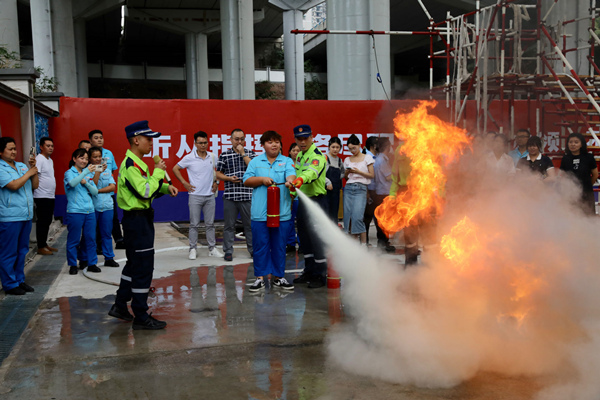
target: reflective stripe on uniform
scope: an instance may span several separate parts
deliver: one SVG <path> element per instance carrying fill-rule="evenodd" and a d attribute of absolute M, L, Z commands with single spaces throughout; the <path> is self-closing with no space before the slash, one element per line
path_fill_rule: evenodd
<path fill-rule="evenodd" d="M 147 198 L 149 198 L 150 192 L 150 187 L 149 183 L 146 183 L 146 189 L 144 197 Z"/>
<path fill-rule="evenodd" d="M 315 263 L 326 263 L 327 261 L 327 259 L 315 259 L 315 261 L 314 259 Z"/>
<path fill-rule="evenodd" d="M 149 249 L 138 250 L 134 251 L 137 253 L 140 253 L 152 251 L 155 249 L 153 248 L 147 248 Z"/>
<path fill-rule="evenodd" d="M 126 280 L 124 281 L 132 282 L 132 278 L 128 276 L 122 274 L 121 276 L 121 280 Z"/>
<path fill-rule="evenodd" d="M 147 293 L 150 291 L 150 288 L 140 289 L 135 289 L 133 288 L 131 289 L 132 293 L 136 293 L 140 294 Z"/>
<path fill-rule="evenodd" d="M 310 258 L 314 257 L 314 254 L 306 254 L 305 253 L 304 258 Z"/>

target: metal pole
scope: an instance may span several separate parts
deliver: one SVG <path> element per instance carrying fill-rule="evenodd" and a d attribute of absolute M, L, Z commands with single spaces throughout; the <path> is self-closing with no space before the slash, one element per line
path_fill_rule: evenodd
<path fill-rule="evenodd" d="M 600 145 L 600 141 L 592 128 L 587 121 L 586 117 L 577 105 L 568 91 L 564 86 L 546 58 L 545 56 L 542 56 L 542 60 L 546 65 L 549 70 L 555 79 L 561 89 L 567 98 L 570 104 L 574 107 L 576 111 L 581 117 L 588 130 L 596 141 L 598 145 Z"/>

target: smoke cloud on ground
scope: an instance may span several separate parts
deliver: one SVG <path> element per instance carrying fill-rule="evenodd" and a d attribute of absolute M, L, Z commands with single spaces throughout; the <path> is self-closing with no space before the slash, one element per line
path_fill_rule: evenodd
<path fill-rule="evenodd" d="M 431 388 L 451 387 L 472 378 L 479 372 L 492 372 L 511 376 L 542 377 L 543 388 L 538 394 L 538 399 L 597 399 L 600 394 L 600 382 L 596 375 L 600 367 L 600 282 L 599 253 L 596 241 L 600 226 L 597 218 L 585 216 L 575 204 L 579 195 L 575 183 L 566 178 L 544 181 L 527 173 L 521 173 L 511 179 L 481 172 L 480 164 L 469 154 L 448 169 L 449 175 L 445 211 L 439 218 L 437 235 L 445 247 L 423 253 L 419 266 L 406 268 L 395 260 L 383 257 L 358 245 L 356 241 L 342 233 L 314 204 L 311 211 L 319 234 L 329 247 L 331 263 L 343 278 L 343 297 L 347 312 L 352 316 L 349 322 L 329 335 L 328 347 L 332 360 L 350 372 L 399 383 Z"/>

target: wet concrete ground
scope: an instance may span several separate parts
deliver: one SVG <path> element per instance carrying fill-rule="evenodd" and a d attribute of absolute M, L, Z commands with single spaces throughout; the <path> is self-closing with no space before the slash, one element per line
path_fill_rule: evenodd
<path fill-rule="evenodd" d="M 58 262 L 60 255 L 36 258 L 30 281 L 39 290 L 28 301 L 37 301 L 39 305 L 27 327 L 0 368 L 0 391 L 2 399 L 182 399 L 195 398 L 220 399 L 532 399 L 541 384 L 535 381 L 483 374 L 457 387 L 449 389 L 426 389 L 399 385 L 347 373 L 329 361 L 325 343 L 328 332 L 334 329 L 352 329 L 352 320 L 341 303 L 341 289 L 310 289 L 300 285 L 291 293 L 269 287 L 264 293 L 252 295 L 246 289 L 253 276 L 252 264 L 245 249 L 236 249 L 234 263 L 225 266 L 223 260 L 207 258 L 205 248 L 196 261 L 188 260 L 186 250 L 174 250 L 156 254 L 155 297 L 150 300 L 150 307 L 155 316 L 168 322 L 167 329 L 159 331 L 133 331 L 128 323 L 109 317 L 107 312 L 114 301 L 115 286 L 89 280 L 81 275 L 68 276 L 66 264 L 58 271 L 56 281 L 49 282 L 48 274 L 34 274 L 46 264 Z M 166 224 L 157 224 L 157 249 L 184 246 L 187 239 Z M 120 269 L 105 268 L 100 276 L 109 281 L 118 281 Z M 302 258 L 295 255 L 288 258 L 288 271 L 303 268 Z M 0 301 L 0 312 L 24 299 L 10 296 Z M 289 273 L 287 279 L 293 279 L 298 273 Z M 42 300 L 40 292 L 48 291 Z M 124 256 L 120 250 L 116 258 Z"/>

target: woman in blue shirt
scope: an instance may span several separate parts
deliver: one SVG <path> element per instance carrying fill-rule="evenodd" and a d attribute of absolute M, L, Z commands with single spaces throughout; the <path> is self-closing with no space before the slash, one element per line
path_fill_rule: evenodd
<path fill-rule="evenodd" d="M 64 184 L 67 201 L 67 210 L 66 218 L 68 231 L 67 242 L 67 260 L 69 267 L 69 274 L 74 275 L 78 273 L 77 262 L 77 248 L 83 233 L 83 239 L 84 245 L 81 251 L 87 254 L 87 260 L 90 265 L 87 268 L 89 272 L 102 272 L 97 265 L 97 258 L 95 241 L 96 227 L 95 210 L 92 198 L 98 194 L 98 190 L 92 179 L 95 166 L 88 163 L 88 153 L 83 149 L 76 149 L 72 155 L 73 166 L 64 173 Z"/>
<path fill-rule="evenodd" d="M 33 190 L 37 188 L 39 183 L 34 156 L 29 159 L 30 169 L 23 163 L 15 161 L 17 153 L 15 140 L 10 137 L 2 137 L 0 141 L 0 239 L 0 278 L 5 293 L 13 295 L 23 295 L 27 292 L 33 292 L 34 288 L 25 283 L 24 267 L 26 255 L 29 249 L 29 239 L 32 226 L 33 210 Z"/>
<path fill-rule="evenodd" d="M 254 273 L 257 279 L 249 289 L 250 292 L 256 292 L 265 288 L 265 279 L 268 275 L 272 276 L 272 285 L 291 291 L 295 287 L 285 279 L 286 241 L 293 223 L 291 219 L 291 199 L 288 187 L 295 178 L 295 170 L 291 159 L 280 154 L 282 137 L 274 131 L 267 131 L 261 136 L 260 140 L 265 152 L 250 161 L 243 177 L 244 186 L 253 187 L 251 207 L 251 220 Z M 268 187 L 276 183 L 280 190 L 280 223 L 278 228 L 267 227 L 267 197 Z"/>
<path fill-rule="evenodd" d="M 102 253 L 105 259 L 104 266 L 113 267 L 119 267 L 119 264 L 114 260 L 114 256 L 112 237 L 114 206 L 112 194 L 114 193 L 116 186 L 115 182 L 112 176 L 112 170 L 108 168 L 108 163 L 103 164 L 102 149 L 98 147 L 93 147 L 88 151 L 90 163 L 96 167 L 93 180 L 98 189 L 98 195 L 93 198 L 97 228 L 97 234 L 99 233 L 102 245 Z M 97 170 L 98 166 L 101 166 L 102 170 Z"/>

